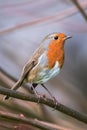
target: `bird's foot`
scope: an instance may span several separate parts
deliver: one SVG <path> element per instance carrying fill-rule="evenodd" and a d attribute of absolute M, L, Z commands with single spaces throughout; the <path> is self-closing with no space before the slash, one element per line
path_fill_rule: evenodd
<path fill-rule="evenodd" d="M 38 101 L 37 103 L 39 104 L 40 102 L 40 100 L 42 96 L 40 94 L 36 93 L 35 94 L 35 95 Z"/>
<path fill-rule="evenodd" d="M 56 109 L 58 103 L 56 99 L 52 94 L 46 87 L 44 84 L 41 84 L 42 87 L 48 92 L 52 99 L 54 103 L 55 104 L 54 109 Z"/>
<path fill-rule="evenodd" d="M 32 85 L 31 89 L 34 93 L 34 94 L 38 100 L 38 103 L 40 103 L 40 100 L 42 96 L 39 94 L 38 93 Z"/>
<path fill-rule="evenodd" d="M 54 96 L 52 97 L 53 101 L 54 105 L 55 105 L 53 110 L 55 110 L 57 106 L 58 102 Z"/>

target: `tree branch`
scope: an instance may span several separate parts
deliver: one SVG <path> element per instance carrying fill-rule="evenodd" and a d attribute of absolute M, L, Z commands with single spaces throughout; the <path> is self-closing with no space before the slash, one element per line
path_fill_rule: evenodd
<path fill-rule="evenodd" d="M 58 102 L 58 105 L 57 103 L 56 108 L 55 107 L 55 102 L 54 104 L 53 100 L 50 99 L 45 97 L 41 97 L 40 100 L 40 102 L 39 103 L 44 104 L 50 107 L 54 108 L 57 110 L 61 112 L 74 118 L 84 123 L 87 123 L 87 116 L 84 115 L 72 109 L 65 106 Z M 0 88 L 0 94 L 7 95 L 11 97 L 12 97 L 23 100 L 34 102 L 38 103 L 38 99 L 38 98 L 33 95 L 27 95 L 23 93 L 17 91 L 11 90 L 1 87 Z"/>
<path fill-rule="evenodd" d="M 66 129 L 62 127 L 55 124 L 50 123 L 38 120 L 39 119 L 26 118 L 23 114 L 22 116 L 17 114 L 8 113 L 0 111 L 0 118 L 5 119 L 9 119 L 7 120 L 15 121 L 18 125 L 18 123 L 22 123 L 34 126 L 35 127 L 39 128 L 43 130 L 64 130 Z"/>
<path fill-rule="evenodd" d="M 84 10 L 81 6 L 77 0 L 72 0 L 72 1 L 78 9 L 86 21 L 87 21 L 87 15 Z"/>

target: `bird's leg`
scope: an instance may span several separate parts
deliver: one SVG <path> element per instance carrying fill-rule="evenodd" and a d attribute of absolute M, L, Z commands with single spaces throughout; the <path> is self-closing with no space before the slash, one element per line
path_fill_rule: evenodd
<path fill-rule="evenodd" d="M 46 87 L 44 84 L 41 84 L 41 85 L 49 94 L 53 100 L 53 101 L 55 104 L 55 109 L 57 105 L 57 103 L 58 103 L 56 99 L 52 94 Z"/>
<path fill-rule="evenodd" d="M 55 100 L 55 98 L 52 94 L 46 87 L 44 84 L 41 84 L 43 88 L 47 91 L 53 100 Z"/>
<path fill-rule="evenodd" d="M 33 83 L 31 87 L 31 91 L 32 90 L 36 88 L 38 84 L 34 83 Z M 33 89 L 32 87 L 33 85 Z"/>
<path fill-rule="evenodd" d="M 32 89 L 34 93 L 38 99 L 38 104 L 40 101 L 40 97 L 41 97 L 35 89 L 36 88 L 38 84 L 34 83 L 33 83 L 31 87 L 31 91 Z"/>

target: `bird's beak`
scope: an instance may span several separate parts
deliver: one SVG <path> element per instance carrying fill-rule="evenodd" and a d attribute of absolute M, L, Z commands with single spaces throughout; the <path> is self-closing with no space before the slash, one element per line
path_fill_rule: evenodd
<path fill-rule="evenodd" d="M 63 39 L 66 40 L 72 38 L 72 36 L 67 36 Z"/>

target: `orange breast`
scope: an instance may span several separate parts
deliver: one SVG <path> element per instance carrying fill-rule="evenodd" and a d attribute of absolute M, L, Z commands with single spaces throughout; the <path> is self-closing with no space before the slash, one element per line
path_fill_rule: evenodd
<path fill-rule="evenodd" d="M 49 43 L 47 56 L 48 60 L 48 67 L 51 68 L 54 66 L 56 61 L 58 61 L 60 68 L 62 67 L 64 60 L 64 44 L 61 44 L 60 42 L 60 44 L 54 41 L 52 41 L 50 45 Z"/>

